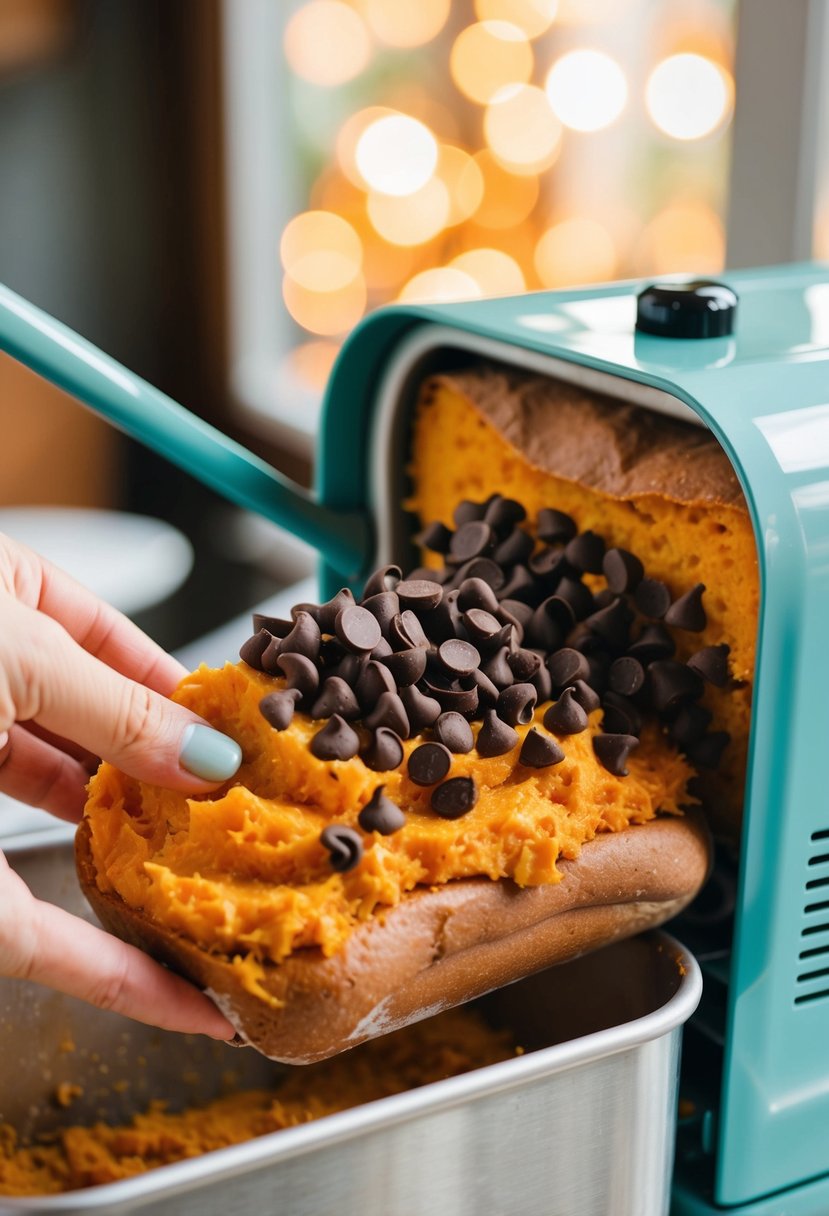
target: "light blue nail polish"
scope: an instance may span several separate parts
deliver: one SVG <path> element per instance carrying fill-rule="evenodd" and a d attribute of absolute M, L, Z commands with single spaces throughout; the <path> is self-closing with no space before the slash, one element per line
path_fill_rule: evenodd
<path fill-rule="evenodd" d="M 235 774 L 242 762 L 242 753 L 238 744 L 231 738 L 211 728 L 198 724 L 191 724 L 185 730 L 179 760 L 182 767 L 195 776 L 207 781 L 214 782 L 227 780 Z"/>

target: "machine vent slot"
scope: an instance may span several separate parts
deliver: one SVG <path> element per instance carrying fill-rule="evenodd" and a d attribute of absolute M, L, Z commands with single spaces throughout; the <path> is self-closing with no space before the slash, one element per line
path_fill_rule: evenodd
<path fill-rule="evenodd" d="M 803 968 L 796 976 L 796 990 L 793 1003 L 797 1006 L 829 998 L 829 940 L 829 898 L 815 900 L 815 894 L 824 894 L 825 889 L 829 887 L 829 853 L 825 842 L 829 840 L 829 828 L 811 832 L 809 854 L 807 858 L 807 878 L 804 885 L 803 917 L 806 922 L 818 920 L 819 923 L 804 923 L 800 930 L 801 944 L 798 959 Z"/>

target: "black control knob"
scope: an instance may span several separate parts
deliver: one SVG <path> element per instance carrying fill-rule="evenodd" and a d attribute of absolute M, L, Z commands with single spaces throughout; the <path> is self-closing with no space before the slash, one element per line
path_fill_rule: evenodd
<path fill-rule="evenodd" d="M 638 295 L 636 329 L 640 332 L 669 338 L 690 339 L 712 338 L 730 335 L 734 329 L 738 300 L 737 293 L 724 284 L 708 280 L 692 280 L 685 282 L 651 284 Z"/>

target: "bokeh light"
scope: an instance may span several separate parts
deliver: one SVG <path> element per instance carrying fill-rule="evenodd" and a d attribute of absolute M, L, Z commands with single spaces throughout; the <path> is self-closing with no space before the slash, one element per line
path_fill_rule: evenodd
<path fill-rule="evenodd" d="M 321 393 L 325 387 L 335 360 L 340 348 L 338 343 L 330 340 L 318 339 L 300 343 L 289 351 L 283 361 L 283 371 L 308 389 Z"/>
<path fill-rule="evenodd" d="M 404 285 L 398 298 L 400 302 L 419 303 L 448 302 L 480 298 L 482 294 L 480 287 L 472 276 L 455 267 L 438 267 L 428 269 L 417 274 Z"/>
<path fill-rule="evenodd" d="M 285 28 L 284 49 L 287 62 L 294 73 L 313 84 L 325 87 L 333 87 L 351 80 L 362 72 L 371 58 L 372 49 L 369 33 L 360 15 L 349 5 L 339 0 L 311 0 L 292 15 Z"/>
<path fill-rule="evenodd" d="M 283 277 L 283 299 L 290 315 L 298 324 L 310 332 L 322 336 L 337 336 L 346 334 L 360 319 L 365 311 L 367 299 L 366 287 L 362 273 L 341 289 L 330 291 L 311 291 L 287 274 Z"/>
<path fill-rule="evenodd" d="M 525 83 L 530 79 L 534 64 L 534 56 L 527 37 L 518 26 L 505 21 L 482 21 L 466 27 L 453 42 L 450 58 L 450 73 L 457 88 L 469 99 L 483 105 L 488 104 L 499 90 L 510 84 Z"/>
<path fill-rule="evenodd" d="M 359 8 L 372 32 L 380 41 L 392 47 L 409 48 L 423 45 L 436 37 L 445 25 L 451 8 L 451 0 L 378 0 L 359 0 Z"/>
<path fill-rule="evenodd" d="M 443 144 L 440 148 L 436 173 L 446 187 L 450 205 L 447 220 L 447 226 L 455 226 L 468 220 L 478 209 L 483 199 L 484 189 L 484 179 L 480 167 L 466 151 L 453 145 Z"/>
<path fill-rule="evenodd" d="M 447 188 L 439 178 L 433 177 L 420 190 L 403 197 L 373 192 L 368 195 L 367 208 L 369 217 L 377 232 L 386 240 L 396 245 L 409 246 L 421 244 L 431 239 L 445 227 L 450 213 L 450 203 Z"/>
<path fill-rule="evenodd" d="M 647 110 L 654 124 L 664 133 L 678 140 L 700 139 L 718 129 L 730 115 L 733 103 L 733 79 L 719 65 L 700 55 L 689 53 L 680 53 L 668 57 L 658 64 L 648 78 L 645 93 Z"/>
<path fill-rule="evenodd" d="M 534 39 L 546 32 L 554 21 L 558 7 L 558 0 L 475 0 L 475 12 L 480 21 L 493 20 L 507 21 L 519 27 L 529 39 Z"/>
<path fill-rule="evenodd" d="M 343 289 L 359 275 L 362 263 L 362 248 L 360 240 L 353 227 L 339 215 L 325 211 L 309 211 L 294 217 L 284 229 L 280 243 L 280 255 L 285 272 L 299 285 L 313 291 L 329 291 Z"/>
<path fill-rule="evenodd" d="M 438 147 L 434 136 L 424 124 L 408 116 L 400 114 L 377 118 L 367 126 L 358 139 L 355 151 L 356 165 L 365 183 L 373 191 L 397 197 L 410 195 L 421 189 L 433 175 L 438 159 Z"/>
<path fill-rule="evenodd" d="M 545 90 L 553 111 L 564 125 L 579 132 L 592 132 L 607 127 L 619 117 L 625 106 L 628 94 L 627 82 L 620 66 L 611 56 L 599 51 L 588 49 L 580 49 L 567 52 L 553 65 L 546 79 Z"/>
<path fill-rule="evenodd" d="M 562 131 L 561 125 L 551 110 L 544 92 L 537 87 L 526 85 L 512 85 L 500 90 L 486 110 L 484 118 L 484 132 L 487 143 L 498 160 L 514 173 L 538 173 L 551 166 L 559 149 Z"/>
<path fill-rule="evenodd" d="M 643 273 L 692 273 L 701 275 L 719 272 L 724 265 L 725 237 L 722 221 L 714 209 L 707 203 L 700 201 L 675 202 L 662 209 L 645 228 L 639 250 L 639 261 Z"/>
<path fill-rule="evenodd" d="M 518 175 L 508 172 L 487 149 L 476 154 L 474 160 L 482 175 L 484 183 L 484 194 L 480 205 L 473 216 L 475 223 L 485 228 L 500 229 L 512 228 L 520 224 L 529 216 L 536 204 L 539 194 L 539 182 L 536 175 Z"/>
<path fill-rule="evenodd" d="M 559 221 L 545 231 L 536 245 L 534 260 L 536 272 L 543 286 L 551 288 L 605 281 L 613 277 L 616 269 L 617 258 L 615 244 L 609 231 L 597 221 L 581 216 Z"/>
<path fill-rule="evenodd" d="M 478 285 L 483 296 L 495 296 L 519 294 L 525 290 L 526 286 L 524 275 L 519 264 L 512 256 L 502 251 L 491 248 L 476 248 L 465 252 L 453 258 L 449 265 L 469 275 Z"/>

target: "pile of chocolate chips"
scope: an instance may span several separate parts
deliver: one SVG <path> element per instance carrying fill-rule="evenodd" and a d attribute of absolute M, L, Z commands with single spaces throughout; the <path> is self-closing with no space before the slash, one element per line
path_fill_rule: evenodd
<path fill-rule="evenodd" d="M 725 732 L 708 730 L 712 715 L 698 703 L 706 681 L 721 687 L 729 683 L 728 645 L 702 647 L 686 663 L 676 660 L 672 630 L 701 632 L 706 626 L 702 583 L 674 601 L 665 583 L 646 577 L 641 560 L 622 548 L 609 548 L 594 531 L 579 532 L 571 517 L 550 507 L 537 513 L 536 539 L 521 526 L 527 515 L 520 503 L 497 494 L 483 502 L 461 501 L 454 513 L 455 530 L 434 522 L 417 539 L 422 546 L 442 556 L 442 568 L 413 570 L 405 579 L 397 566 L 382 567 L 369 578 L 359 601 L 345 588 L 325 604 L 299 604 L 288 621 L 259 615 L 239 657 L 256 669 L 284 679 L 284 687 L 262 698 L 261 713 L 277 731 L 287 728 L 296 710 L 326 721 L 310 742 L 312 754 L 323 760 L 345 760 L 359 754 L 374 771 L 395 770 L 403 761 L 402 740 L 430 730 L 430 738 L 411 751 L 407 769 L 410 780 L 432 789 L 431 807 L 438 816 L 454 820 L 475 806 L 478 791 L 472 777 L 451 777 L 452 755 L 476 750 L 486 758 L 507 753 L 519 742 L 515 726 L 531 722 L 536 705 L 555 699 L 542 718 L 546 733 L 532 727 L 523 741 L 518 762 L 529 768 L 544 768 L 564 760 L 560 739 L 586 729 L 590 712 L 603 707 L 603 732 L 592 742 L 598 761 L 614 775 L 627 776 L 626 762 L 647 717 L 656 717 L 695 767 L 715 768 L 729 739 Z M 334 869 L 351 870 L 363 855 L 359 833 L 344 825 L 331 825 L 322 835 Z M 380 788 L 358 817 L 363 830 L 390 834 L 402 826 L 405 817 Z M 584 574 L 603 574 L 607 586 L 595 595 L 584 581 Z M 351 724 L 359 720 L 370 733 L 365 744 Z M 482 722 L 475 742 L 469 721 Z"/>

